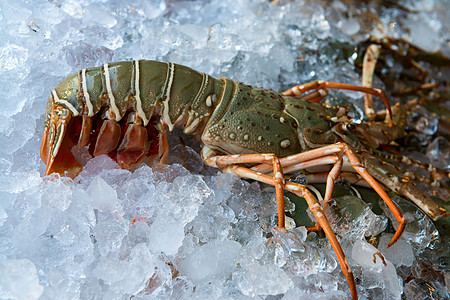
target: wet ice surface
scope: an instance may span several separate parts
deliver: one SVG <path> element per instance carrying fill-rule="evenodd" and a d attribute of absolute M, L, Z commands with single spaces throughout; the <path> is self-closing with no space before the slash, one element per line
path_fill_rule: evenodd
<path fill-rule="evenodd" d="M 203 168 L 200 157 L 191 149 L 172 143 L 171 160 L 173 164 L 161 169 L 144 166 L 132 173 L 117 169 L 117 165 L 104 155 L 89 161 L 81 175 L 74 181 L 53 176 L 42 177 L 45 167 L 38 157 L 46 101 L 50 90 L 67 75 L 80 69 L 114 61 L 146 58 L 181 63 L 217 77 L 222 76 L 278 90 L 285 89 L 297 83 L 318 79 L 359 84 L 361 76 L 354 71 L 353 58 L 341 59 L 339 50 L 331 42 L 357 43 L 371 35 L 408 38 L 428 50 L 441 49 L 449 55 L 446 1 L 407 1 L 414 9 L 406 18 L 412 22 L 400 22 L 404 16 L 396 9 L 376 11 L 382 23 L 369 24 L 358 8 L 349 13 L 344 3 L 336 2 L 324 8 L 312 1 L 282 1 L 277 7 L 264 0 L 244 1 L 133 1 L 132 5 L 113 1 L 64 0 L 35 2 L 1 1 L 0 20 L 0 92 L 2 96 L 0 117 L 0 298 L 12 299 L 121 298 L 147 299 L 160 298 L 245 298 L 278 295 L 284 299 L 311 298 L 348 299 L 348 287 L 329 243 L 313 234 L 306 235 L 303 226 L 287 234 L 271 231 L 276 224 L 276 206 L 270 193 L 263 192 L 259 185 Z M 403 237 L 396 246 L 404 255 L 385 247 L 390 236 L 383 235 L 378 249 L 381 253 L 376 263 L 372 263 L 375 250 L 362 237 L 384 230 L 386 217 L 374 215 L 369 206 L 361 204 L 357 209 L 342 213 L 356 221 L 337 218 L 335 226 L 346 254 L 358 280 L 358 291 L 362 298 L 398 298 L 404 288 L 411 299 L 426 294 L 430 287 L 435 288 L 437 295 L 445 295 L 445 284 L 449 278 L 428 277 L 421 273 L 423 260 L 431 260 L 432 266 L 437 258 L 427 253 L 419 263 L 417 259 L 427 247 L 439 248 L 436 229 L 426 217 L 410 208 L 405 215 L 410 222 Z M 446 141 L 437 141 L 430 146 L 431 159 L 442 161 L 436 148 L 448 148 Z M 354 93 L 332 93 L 346 96 L 360 106 L 362 98 Z M 419 278 L 404 285 L 403 280 L 411 274 Z M 386 266 L 381 263 L 381 255 L 385 258 Z"/>

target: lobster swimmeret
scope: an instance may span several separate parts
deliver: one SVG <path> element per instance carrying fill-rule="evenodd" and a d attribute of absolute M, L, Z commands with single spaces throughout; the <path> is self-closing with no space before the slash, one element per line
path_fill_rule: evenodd
<path fill-rule="evenodd" d="M 384 139 L 368 132 L 367 124 L 352 124 L 345 106 L 327 107 L 319 102 L 327 95 L 327 88 L 354 90 L 381 97 L 392 114 L 384 92 L 371 88 L 321 81 L 317 81 L 294 87 L 283 93 L 251 86 L 224 78 L 218 79 L 181 65 L 146 60 L 129 62 L 117 62 L 90 69 L 84 69 L 68 77 L 52 90 L 47 106 L 43 139 L 41 149 L 41 158 L 47 165 L 46 174 L 57 173 L 74 177 L 82 171 L 82 166 L 73 155 L 72 148 L 76 146 L 79 150 L 87 147 L 92 156 L 107 154 L 117 161 L 121 168 L 130 169 L 142 162 L 149 162 L 156 159 L 164 163 L 168 157 L 167 127 L 170 133 L 174 127 L 183 128 L 183 132 L 201 138 L 203 159 L 206 164 L 241 177 L 255 180 L 275 186 L 278 205 L 278 221 L 280 230 L 285 230 L 284 199 L 284 189 L 306 199 L 311 210 L 333 246 L 350 287 L 353 298 L 357 297 L 356 288 L 351 269 L 324 213 L 322 205 L 305 186 L 285 179 L 286 175 L 316 166 L 331 165 L 331 170 L 325 173 L 312 173 L 306 176 L 309 180 L 327 182 L 324 203 L 330 200 L 335 181 L 342 178 L 357 184 L 369 184 L 381 197 L 393 212 L 399 224 L 390 246 L 402 235 L 406 222 L 401 212 L 385 191 L 386 187 L 409 198 L 435 221 L 447 212 L 438 206 L 424 193 L 413 185 L 413 174 L 406 175 L 391 165 L 376 157 L 381 155 L 386 159 L 397 160 L 391 155 L 384 155 L 375 149 Z M 432 167 L 415 164 L 436 174 L 449 175 Z M 345 165 L 350 165 L 353 173 L 342 171 Z M 382 123 L 380 127 L 394 125 Z M 378 128 L 375 123 L 370 130 Z"/>

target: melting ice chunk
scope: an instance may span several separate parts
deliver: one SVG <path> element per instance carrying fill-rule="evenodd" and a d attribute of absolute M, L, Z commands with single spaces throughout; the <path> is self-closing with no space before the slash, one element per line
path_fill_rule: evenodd
<path fill-rule="evenodd" d="M 305 242 L 306 236 L 306 231 L 305 227 L 301 227 L 292 231 L 283 232 L 279 230 L 273 230 L 274 240 L 276 244 L 274 260 L 276 265 L 284 268 L 291 273 L 306 276 L 310 274 L 314 274 L 320 272 L 331 272 L 337 267 L 337 261 L 319 248 Z"/>
<path fill-rule="evenodd" d="M 8 216 L 2 205 L 0 203 L 0 226 L 2 226 L 5 221 L 6 223 L 6 221 L 8 217 Z"/>
<path fill-rule="evenodd" d="M 260 295 L 276 295 L 284 293 L 294 287 L 294 283 L 282 269 L 272 264 L 265 264 L 263 265 L 256 261 L 255 263 L 247 267 L 243 270 L 238 271 L 233 274 L 233 277 L 237 280 L 240 290 L 244 295 L 252 297 Z"/>
<path fill-rule="evenodd" d="M 183 224 L 176 219 L 172 217 L 162 216 L 158 216 L 154 223 L 152 225 L 150 229 L 149 236 L 149 240 L 151 241 L 150 248 L 157 253 L 163 253 L 167 255 L 173 255 L 177 253 L 178 249 L 182 244 L 182 242 L 185 236 L 184 233 L 184 228 Z"/>
<path fill-rule="evenodd" d="M 106 213 L 110 213 L 115 211 L 121 208 L 119 200 L 117 196 L 117 192 L 110 186 L 100 177 L 96 177 L 90 184 L 87 189 L 87 191 L 90 196 L 92 200 L 94 209 L 97 209 L 102 212 Z"/>
<path fill-rule="evenodd" d="M 439 233 L 432 221 L 428 216 L 416 206 L 408 201 L 398 197 L 394 197 L 393 199 L 403 212 L 403 214 L 407 221 L 407 224 L 402 237 L 411 243 L 415 249 L 424 249 L 428 247 L 435 247 L 438 242 L 439 244 Z M 399 226 L 393 214 L 384 202 L 380 199 L 379 204 L 380 206 L 391 221 L 395 229 Z"/>
<path fill-rule="evenodd" d="M 359 240 L 365 236 L 375 236 L 384 230 L 387 225 L 387 218 L 384 216 L 379 216 L 373 213 L 369 205 L 359 198 L 354 196 L 343 196 L 330 201 L 325 208 L 325 211 L 328 217 L 333 230 L 337 234 L 351 241 Z"/>
<path fill-rule="evenodd" d="M 388 248 L 386 247 L 394 235 L 387 233 L 383 233 L 380 239 L 378 249 L 382 252 L 386 259 L 392 262 L 395 266 L 399 266 L 403 265 L 408 267 L 411 266 L 414 260 L 414 255 L 413 250 L 411 246 L 405 239 L 401 237 L 397 240 L 395 244 Z"/>
<path fill-rule="evenodd" d="M 42 294 L 44 290 L 44 286 L 40 285 L 35 266 L 32 262 L 26 259 L 15 259 L 9 260 L 7 259 L 3 260 L 0 256 L 0 299 L 38 299 Z"/>
<path fill-rule="evenodd" d="M 426 150 L 426 154 L 433 164 L 441 168 L 446 170 L 450 169 L 450 143 L 446 137 L 440 136 L 433 140 L 433 142 L 428 145 Z"/>
<path fill-rule="evenodd" d="M 155 271 L 156 259 L 145 244 L 141 243 L 132 248 L 130 253 L 127 257 L 123 258 L 112 255 L 101 259 L 98 265 L 94 268 L 93 272 L 95 276 L 104 281 L 105 285 L 109 285 L 109 288 L 116 293 L 135 294 L 144 289 L 146 283 Z"/>
<path fill-rule="evenodd" d="M 355 242 L 352 249 L 352 257 L 356 262 L 362 266 L 362 283 L 365 288 L 382 288 L 384 292 L 386 299 L 401 299 L 402 289 L 401 281 L 397 275 L 394 265 L 390 261 L 386 260 L 382 254 L 372 245 L 364 241 L 360 240 Z"/>
<path fill-rule="evenodd" d="M 415 278 L 407 283 L 405 286 L 405 295 L 406 299 L 410 300 L 417 299 L 448 299 L 449 295 L 445 288 L 438 283 L 419 278 Z"/>
<path fill-rule="evenodd" d="M 230 274 L 236 267 L 237 263 L 237 259 L 241 246 L 238 242 L 230 240 L 210 242 L 195 249 L 185 259 L 180 262 L 180 271 L 184 273 L 194 282 L 200 282 L 209 278 L 213 278 L 224 277 Z"/>

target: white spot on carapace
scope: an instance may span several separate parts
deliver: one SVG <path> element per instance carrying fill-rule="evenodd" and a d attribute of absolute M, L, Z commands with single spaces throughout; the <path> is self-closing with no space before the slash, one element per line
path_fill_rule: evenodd
<path fill-rule="evenodd" d="M 262 141 L 264 138 L 262 136 L 258 136 L 257 140 L 258 138 L 258 141 Z"/>
<path fill-rule="evenodd" d="M 149 120 L 147 119 L 142 107 L 142 102 L 140 96 L 140 72 L 139 61 L 135 59 L 135 73 L 134 71 L 135 76 L 134 80 L 135 84 L 135 96 L 138 114 L 142 119 L 145 127 L 148 124 Z"/>
<path fill-rule="evenodd" d="M 104 71 L 106 87 L 107 93 L 110 100 L 111 107 L 115 115 L 115 119 L 116 121 L 120 121 L 121 117 L 118 107 L 117 107 L 115 102 L 115 98 L 112 91 L 111 82 L 110 77 L 108 64 L 104 64 Z"/>
<path fill-rule="evenodd" d="M 235 139 L 236 138 L 236 134 L 234 133 L 230 133 L 229 136 L 230 139 Z"/>
<path fill-rule="evenodd" d="M 282 148 L 286 148 L 290 146 L 290 140 L 286 139 L 287 140 L 283 140 L 280 144 Z"/>
<path fill-rule="evenodd" d="M 247 134 L 245 134 L 243 138 L 246 142 L 247 141 L 249 140 L 249 135 Z"/>
<path fill-rule="evenodd" d="M 214 140 L 215 139 L 217 141 L 221 141 L 222 140 L 220 136 L 215 136 Z"/>
<path fill-rule="evenodd" d="M 212 99 L 211 95 L 207 97 L 206 100 L 206 105 L 209 107 L 213 106 L 212 105 Z"/>
<path fill-rule="evenodd" d="M 82 92 L 88 108 L 88 116 L 91 117 L 94 115 L 93 108 L 93 106 L 90 100 L 90 96 L 88 91 L 86 77 L 86 69 L 82 69 L 81 74 L 82 80 L 81 78 L 82 88 Z"/>
<path fill-rule="evenodd" d="M 59 99 L 59 98 L 54 88 L 52 91 L 53 98 L 53 102 L 56 103 L 64 105 L 65 107 L 71 111 L 74 116 L 78 116 L 79 114 L 79 113 L 71 103 L 64 99 Z"/>
<path fill-rule="evenodd" d="M 280 123 L 284 123 L 285 121 L 286 120 L 282 117 L 279 118 Z"/>

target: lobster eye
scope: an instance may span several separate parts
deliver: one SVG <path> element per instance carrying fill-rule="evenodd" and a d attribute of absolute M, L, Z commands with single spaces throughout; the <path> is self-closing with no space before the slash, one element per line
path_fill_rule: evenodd
<path fill-rule="evenodd" d="M 346 123 L 344 126 L 344 129 L 347 131 L 351 131 L 356 128 L 355 127 L 354 125 L 350 123 Z"/>

